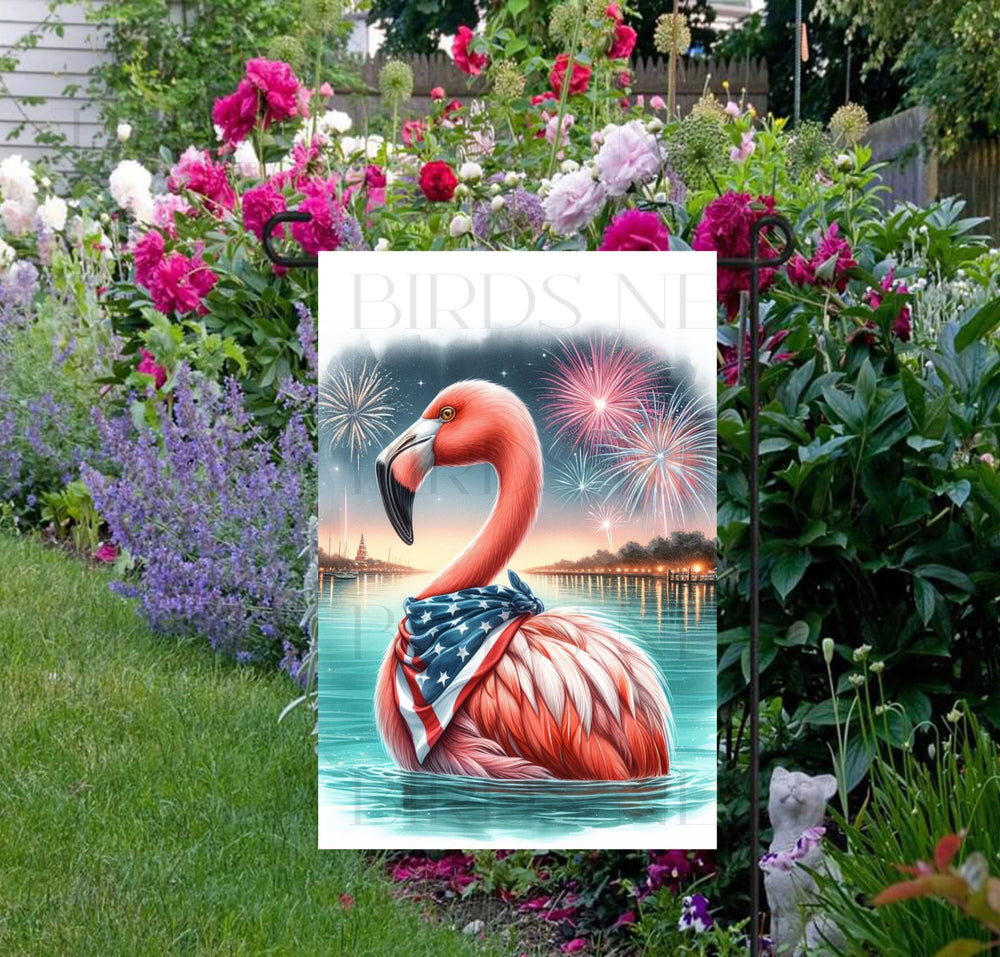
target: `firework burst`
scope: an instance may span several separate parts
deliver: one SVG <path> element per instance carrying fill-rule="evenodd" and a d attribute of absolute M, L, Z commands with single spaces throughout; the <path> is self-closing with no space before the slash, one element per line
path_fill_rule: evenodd
<path fill-rule="evenodd" d="M 554 370 L 543 377 L 542 403 L 549 423 L 557 428 L 556 437 L 568 436 L 573 444 L 592 452 L 597 451 L 605 440 L 638 421 L 643 401 L 656 384 L 660 374 L 660 365 L 639 350 L 620 344 L 618 340 L 608 343 L 602 338 L 591 339 L 583 350 L 571 342 L 563 344 L 564 356 L 556 359 Z"/>
<path fill-rule="evenodd" d="M 625 517 L 624 513 L 620 507 L 606 502 L 592 507 L 587 511 L 592 523 L 592 527 L 607 534 L 609 550 L 613 550 L 613 544 L 612 533 L 615 528 L 621 525 Z"/>
<path fill-rule="evenodd" d="M 339 446 L 348 448 L 351 460 L 360 465 L 361 457 L 377 438 L 392 431 L 390 421 L 395 411 L 389 399 L 393 389 L 388 379 L 379 368 L 378 364 L 365 361 L 359 368 L 340 365 L 335 372 L 328 374 L 320 389 L 319 400 L 320 428 L 329 435 L 330 449 Z"/>
<path fill-rule="evenodd" d="M 588 502 L 601 491 L 606 484 L 607 477 L 603 470 L 590 454 L 583 450 L 577 450 L 568 461 L 555 467 L 554 490 L 565 503 Z"/>
<path fill-rule="evenodd" d="M 663 520 L 663 535 L 667 534 L 668 521 L 680 519 L 692 508 L 702 510 L 710 519 L 709 501 L 714 503 L 716 440 L 709 409 L 699 399 L 690 399 L 677 390 L 668 401 L 657 399 L 641 409 L 639 416 L 615 437 L 603 445 L 601 458 L 606 462 L 611 490 L 622 494 L 625 507 L 631 516 L 641 509 L 650 509 Z"/>

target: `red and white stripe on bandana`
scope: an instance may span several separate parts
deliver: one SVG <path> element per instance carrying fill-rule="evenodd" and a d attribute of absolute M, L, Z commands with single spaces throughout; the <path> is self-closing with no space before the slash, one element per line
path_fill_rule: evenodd
<path fill-rule="evenodd" d="M 527 618 L 543 611 L 543 605 L 514 571 L 508 571 L 512 587 L 494 585 L 472 588 L 418 600 L 410 597 L 404 604 L 405 616 L 400 624 L 397 644 L 396 695 L 397 705 L 411 733 L 418 762 L 422 763 L 468 695 L 504 654 L 516 631 Z"/>

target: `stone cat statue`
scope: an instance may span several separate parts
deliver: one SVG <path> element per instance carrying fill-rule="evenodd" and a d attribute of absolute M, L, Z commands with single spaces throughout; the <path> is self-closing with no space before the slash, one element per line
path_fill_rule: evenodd
<path fill-rule="evenodd" d="M 768 810 L 774 833 L 769 852 L 761 859 L 760 866 L 765 873 L 764 883 L 771 916 L 771 936 L 777 957 L 836 953 L 845 941 L 836 929 L 818 910 L 804 906 L 815 902 L 816 882 L 802 867 L 839 876 L 833 864 L 826 864 L 821 844 L 826 803 L 837 791 L 837 780 L 832 774 L 813 776 L 776 767 L 771 777 Z"/>

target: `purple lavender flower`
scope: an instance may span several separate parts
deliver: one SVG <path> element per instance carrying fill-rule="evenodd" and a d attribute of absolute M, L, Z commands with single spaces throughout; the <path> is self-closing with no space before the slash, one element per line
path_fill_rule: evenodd
<path fill-rule="evenodd" d="M 110 419 L 100 413 L 94 414 L 104 448 L 113 450 L 114 464 L 104 472 L 85 464 L 80 471 L 115 540 L 141 565 L 135 592 L 152 627 L 169 635 L 200 634 L 217 650 L 234 656 L 241 651 L 276 662 L 288 641 L 294 650 L 304 639 L 298 626 L 302 611 L 300 550 L 306 537 L 309 514 L 314 510 L 316 451 L 302 415 L 294 412 L 273 446 L 264 440 L 244 406 L 242 391 L 233 379 L 220 388 L 183 367 L 179 368 L 171 406 L 160 406 L 158 427 L 137 429 L 128 418 Z"/>

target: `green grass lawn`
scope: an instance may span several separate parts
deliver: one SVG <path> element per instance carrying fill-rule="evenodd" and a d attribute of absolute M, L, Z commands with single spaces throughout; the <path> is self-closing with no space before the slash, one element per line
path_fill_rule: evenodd
<path fill-rule="evenodd" d="M 275 719 L 295 689 L 281 674 L 262 675 L 224 662 L 198 645 L 167 642 L 150 634 L 128 603 L 108 592 L 106 576 L 35 542 L 0 536 L 0 954 L 63 957 L 176 954 L 431 955 L 446 957 L 485 952 L 471 940 L 442 925 L 424 922 L 416 908 L 393 900 L 388 886 L 352 852 L 317 851 L 317 782 L 308 716 L 297 713 L 278 726 Z M 357 900 L 348 912 L 340 904 L 342 892 Z"/>

